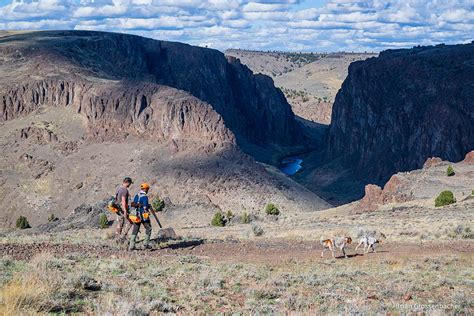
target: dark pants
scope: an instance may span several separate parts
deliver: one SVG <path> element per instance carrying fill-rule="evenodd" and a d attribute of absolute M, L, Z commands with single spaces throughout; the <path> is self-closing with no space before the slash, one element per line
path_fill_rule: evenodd
<path fill-rule="evenodd" d="M 145 228 L 145 237 L 144 246 L 147 246 L 149 243 L 152 231 L 151 221 L 143 221 L 145 222 L 137 223 L 133 223 L 132 229 L 132 233 L 130 241 L 129 250 L 131 250 L 135 249 L 135 245 L 137 236 L 141 225 L 142 225 L 142 223 Z"/>

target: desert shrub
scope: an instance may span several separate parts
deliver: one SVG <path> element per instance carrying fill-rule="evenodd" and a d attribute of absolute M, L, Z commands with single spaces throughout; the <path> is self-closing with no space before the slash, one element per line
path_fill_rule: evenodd
<path fill-rule="evenodd" d="M 53 222 L 59 219 L 52 213 L 53 214 L 50 214 L 48 218 L 48 222 Z"/>
<path fill-rule="evenodd" d="M 264 229 L 257 225 L 252 225 L 252 230 L 255 236 L 262 236 L 264 233 Z"/>
<path fill-rule="evenodd" d="M 28 222 L 27 218 L 24 216 L 20 216 L 16 221 L 16 227 L 20 229 L 26 229 L 31 227 Z"/>
<path fill-rule="evenodd" d="M 159 197 L 155 197 L 152 202 L 152 207 L 156 212 L 160 212 L 164 210 L 165 204 L 164 200 Z"/>
<path fill-rule="evenodd" d="M 102 229 L 104 229 L 108 227 L 109 226 L 108 224 L 109 222 L 107 216 L 104 214 L 100 214 L 99 219 L 99 227 Z"/>
<path fill-rule="evenodd" d="M 470 227 L 466 227 L 462 233 L 462 238 L 469 239 L 474 239 L 474 232 Z"/>
<path fill-rule="evenodd" d="M 465 239 L 474 239 L 474 231 L 469 227 L 465 227 L 462 225 L 457 225 L 454 229 L 448 232 L 448 237 L 453 238 L 460 238 L 458 237 Z"/>
<path fill-rule="evenodd" d="M 280 295 L 277 293 L 272 292 L 264 290 L 256 290 L 254 293 L 254 295 L 255 299 L 260 300 L 271 300 L 279 298 Z"/>
<path fill-rule="evenodd" d="M 455 172 L 452 166 L 450 164 L 447 168 L 447 169 L 446 173 L 448 177 L 450 176 L 454 176 L 455 174 Z"/>
<path fill-rule="evenodd" d="M 211 225 L 213 226 L 220 227 L 224 227 L 226 223 L 224 215 L 220 212 L 216 212 L 212 220 L 211 221 Z"/>
<path fill-rule="evenodd" d="M 266 205 L 265 211 L 267 215 L 279 215 L 280 213 L 279 209 L 274 205 L 274 204 L 270 203 Z"/>
<path fill-rule="evenodd" d="M 435 201 L 435 206 L 438 207 L 447 205 L 452 204 L 456 202 L 456 200 L 452 192 L 450 191 L 442 191 L 438 196 Z"/>
<path fill-rule="evenodd" d="M 241 223 L 246 224 L 250 223 L 251 219 L 249 214 L 246 212 L 244 212 L 241 216 Z"/>

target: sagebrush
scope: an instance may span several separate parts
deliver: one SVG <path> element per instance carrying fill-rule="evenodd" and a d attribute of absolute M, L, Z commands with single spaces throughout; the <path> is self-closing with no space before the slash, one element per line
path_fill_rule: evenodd
<path fill-rule="evenodd" d="M 104 229 L 108 227 L 109 226 L 109 222 L 107 216 L 104 214 L 100 214 L 99 219 L 99 227 L 102 229 Z"/>
<path fill-rule="evenodd" d="M 270 203 L 266 205 L 265 211 L 267 215 L 279 215 L 280 213 L 279 209 L 278 208 L 275 204 Z"/>
<path fill-rule="evenodd" d="M 214 216 L 211 221 L 211 225 L 213 226 L 220 227 L 224 227 L 226 223 L 224 214 L 220 213 L 222 212 L 216 212 Z"/>
<path fill-rule="evenodd" d="M 451 204 L 456 203 L 456 200 L 454 196 L 453 192 L 449 191 L 446 190 L 446 191 L 441 192 L 435 200 L 435 206 L 438 207 L 447 205 Z"/>
<path fill-rule="evenodd" d="M 455 174 L 455 173 L 454 169 L 450 164 L 447 168 L 447 169 L 446 173 L 448 177 L 456 175 Z"/>
<path fill-rule="evenodd" d="M 152 202 L 152 207 L 154 211 L 159 212 L 163 211 L 165 207 L 165 203 L 164 200 L 159 197 L 155 197 Z"/>
<path fill-rule="evenodd" d="M 26 217 L 24 216 L 20 216 L 16 221 L 16 227 L 20 229 L 26 229 L 31 227 Z"/>

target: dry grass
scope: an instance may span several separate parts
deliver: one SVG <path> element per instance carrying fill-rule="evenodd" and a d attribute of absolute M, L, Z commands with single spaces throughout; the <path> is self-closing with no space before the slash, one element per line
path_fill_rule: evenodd
<path fill-rule="evenodd" d="M 55 276 L 50 274 L 46 266 L 46 261 L 52 258 L 50 255 L 41 255 L 33 260 L 28 266 L 26 273 L 19 273 L 14 275 L 13 279 L 3 286 L 0 291 L 0 315 L 13 315 L 21 313 L 33 313 L 48 310 L 49 299 L 53 294 L 55 290 L 55 282 L 51 279 Z"/>
<path fill-rule="evenodd" d="M 48 296 L 51 291 L 50 287 L 40 280 L 34 279 L 23 280 L 23 278 L 13 280 L 6 285 L 1 289 L 0 296 L 1 303 L 0 306 L 0 315 L 11 315 L 18 314 L 21 312 L 35 312 L 43 309 L 45 295 Z"/>
<path fill-rule="evenodd" d="M 89 311 L 86 305 L 82 298 L 84 295 L 84 275 L 79 271 L 74 270 L 74 261 L 55 257 L 49 253 L 36 255 L 26 266 L 15 267 L 18 269 L 4 285 L 0 289 L 0 315 L 39 314 L 45 314 L 61 312 L 70 313 L 68 312 Z M 3 273 L 9 271 L 0 271 Z"/>
<path fill-rule="evenodd" d="M 350 260 L 331 260 L 312 262 L 299 262 L 292 260 L 267 264 L 217 262 L 204 258 L 186 255 L 156 258 L 147 262 L 144 257 L 108 258 L 97 260 L 84 254 L 70 255 L 65 258 L 55 258 L 50 255 L 37 257 L 17 271 L 1 289 L 2 299 L 1 312 L 6 315 L 57 312 L 71 312 L 99 314 L 157 314 L 167 312 L 187 314 L 200 313 L 225 313 L 238 312 L 246 314 L 265 313 L 361 313 L 365 314 L 386 313 L 430 312 L 439 314 L 452 313 L 471 314 L 473 306 L 471 293 L 473 276 L 472 258 L 470 254 L 456 256 L 404 257 L 388 260 L 375 256 L 373 261 L 367 261 L 362 265 Z M 84 279 L 97 281 L 100 286 L 100 291 L 93 291 L 83 288 Z M 412 299 L 406 300 L 406 295 L 410 295 Z"/>

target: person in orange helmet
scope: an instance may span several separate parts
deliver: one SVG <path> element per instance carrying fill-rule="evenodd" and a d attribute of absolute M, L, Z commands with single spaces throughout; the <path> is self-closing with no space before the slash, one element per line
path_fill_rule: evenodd
<path fill-rule="evenodd" d="M 150 212 L 153 211 L 148 198 L 148 192 L 151 186 L 147 183 L 142 183 L 140 186 L 140 191 L 134 198 L 133 205 L 135 208 L 130 214 L 129 218 L 132 223 L 132 232 L 129 245 L 129 251 L 135 250 L 136 239 L 141 225 L 142 223 L 145 228 L 145 235 L 144 248 L 148 249 L 152 247 L 149 245 L 152 229 L 150 218 Z"/>

